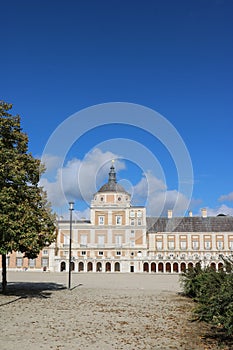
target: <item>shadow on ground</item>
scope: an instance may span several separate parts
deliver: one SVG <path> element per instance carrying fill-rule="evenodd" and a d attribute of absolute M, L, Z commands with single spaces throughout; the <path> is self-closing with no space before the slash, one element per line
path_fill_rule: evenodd
<path fill-rule="evenodd" d="M 2 300 L 4 297 L 10 296 L 14 296 L 19 298 L 13 300 L 7 301 L 7 299 L 5 303 L 0 303 L 0 307 L 4 305 L 12 303 L 22 298 L 49 298 L 51 295 L 53 291 L 55 291 L 67 289 L 63 284 L 60 284 L 48 282 L 12 282 L 7 284 L 7 289 L 5 294 L 3 296 L 1 288 L 0 290 L 0 295 L 2 295 Z"/>

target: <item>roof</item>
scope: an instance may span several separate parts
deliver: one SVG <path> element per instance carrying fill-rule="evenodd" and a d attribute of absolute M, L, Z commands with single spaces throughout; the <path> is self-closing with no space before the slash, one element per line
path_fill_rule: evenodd
<path fill-rule="evenodd" d="M 116 180 L 116 175 L 115 168 L 113 164 L 113 162 L 110 168 L 109 177 L 108 182 L 101 187 L 98 192 L 120 192 L 127 193 L 127 191 L 122 187 L 124 186 L 119 185 Z"/>
<path fill-rule="evenodd" d="M 233 216 L 217 216 L 215 217 L 175 217 L 171 218 L 159 217 L 147 217 L 147 231 L 150 232 L 200 232 L 233 232 Z"/>

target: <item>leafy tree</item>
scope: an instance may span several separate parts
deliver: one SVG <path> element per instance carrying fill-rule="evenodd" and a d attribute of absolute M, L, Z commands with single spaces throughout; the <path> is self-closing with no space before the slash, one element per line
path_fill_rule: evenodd
<path fill-rule="evenodd" d="M 22 132 L 20 121 L 20 115 L 12 116 L 9 112 L 13 105 L 0 101 L 0 253 L 2 256 L 2 286 L 3 292 L 5 292 L 7 283 L 6 276 L 6 255 L 14 251 L 19 251 L 23 253 L 25 257 L 31 258 L 35 258 L 43 247 L 52 243 L 55 239 L 55 218 L 47 201 L 46 194 L 39 185 L 40 176 L 44 169 L 39 159 L 35 159 L 28 151 L 28 138 L 26 134 Z"/>

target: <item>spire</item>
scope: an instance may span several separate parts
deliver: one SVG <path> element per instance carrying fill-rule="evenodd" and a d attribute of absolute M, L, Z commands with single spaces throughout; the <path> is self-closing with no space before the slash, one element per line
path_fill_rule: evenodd
<path fill-rule="evenodd" d="M 109 183 L 114 183 L 118 182 L 116 180 L 116 174 L 114 164 L 114 160 L 112 160 L 112 164 L 110 168 L 109 177 L 108 183 L 111 184 Z"/>

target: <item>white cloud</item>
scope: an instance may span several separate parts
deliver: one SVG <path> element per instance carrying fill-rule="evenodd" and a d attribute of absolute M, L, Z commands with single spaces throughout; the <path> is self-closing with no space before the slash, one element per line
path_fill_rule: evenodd
<path fill-rule="evenodd" d="M 215 208 L 208 208 L 207 206 L 206 210 L 207 208 L 207 215 L 210 216 L 216 216 L 220 214 L 228 215 L 233 216 L 233 208 L 231 207 L 229 207 L 223 204 L 223 205 L 219 206 L 221 207 Z"/>
<path fill-rule="evenodd" d="M 43 154 L 42 162 L 45 166 L 46 168 L 46 172 L 49 173 L 54 171 L 54 170 L 56 171 L 58 167 L 61 162 L 62 159 L 60 157 L 52 155 L 46 154 L 44 156 Z"/>
<path fill-rule="evenodd" d="M 233 201 L 233 192 L 231 192 L 228 194 L 220 196 L 218 200 L 222 202 L 225 201 Z"/>
<path fill-rule="evenodd" d="M 149 170 L 142 178 L 136 186 L 134 186 L 133 197 L 133 203 L 138 204 L 146 205 L 147 209 L 147 216 L 161 216 L 167 215 L 167 210 L 170 209 L 174 210 L 174 215 L 184 215 L 189 206 L 189 200 L 184 195 L 180 193 L 176 190 L 168 190 L 166 185 L 161 179 L 156 178 Z"/>
<path fill-rule="evenodd" d="M 55 179 L 51 180 L 46 172 L 39 183 L 47 191 L 48 199 L 51 203 L 53 207 L 62 208 L 70 200 L 84 199 L 87 203 L 89 205 L 93 195 L 101 184 L 102 185 L 105 178 L 109 171 L 109 163 L 112 159 L 116 159 L 118 156 L 110 152 L 103 152 L 99 149 L 95 149 L 88 153 L 86 157 L 82 160 L 75 158 L 67 162 L 63 168 L 57 169 Z M 117 172 L 125 167 L 124 162 L 120 161 L 115 161 Z M 55 156 L 53 161 L 53 157 L 48 157 L 48 162 L 51 161 L 51 163 L 55 164 Z"/>

